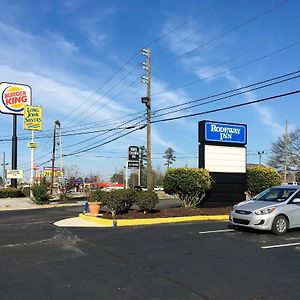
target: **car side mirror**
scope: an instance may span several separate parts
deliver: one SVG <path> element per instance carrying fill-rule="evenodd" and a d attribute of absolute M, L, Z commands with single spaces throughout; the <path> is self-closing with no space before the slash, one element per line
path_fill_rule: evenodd
<path fill-rule="evenodd" d="M 295 203 L 300 203 L 300 198 L 295 198 L 295 200 L 294 198 L 292 202 Z"/>

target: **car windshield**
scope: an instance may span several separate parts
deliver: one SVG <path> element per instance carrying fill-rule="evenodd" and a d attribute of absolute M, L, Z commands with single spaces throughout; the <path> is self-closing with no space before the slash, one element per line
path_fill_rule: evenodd
<path fill-rule="evenodd" d="M 293 189 L 277 188 L 271 188 L 266 190 L 254 197 L 254 200 L 259 201 L 263 201 L 280 202 L 284 201 L 290 197 L 297 189 Z"/>

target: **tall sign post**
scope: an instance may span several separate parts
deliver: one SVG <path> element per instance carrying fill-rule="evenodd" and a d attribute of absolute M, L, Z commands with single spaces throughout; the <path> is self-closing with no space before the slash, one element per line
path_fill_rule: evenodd
<path fill-rule="evenodd" d="M 246 155 L 247 133 L 247 125 L 243 124 L 229 123 L 204 120 L 199 122 L 199 167 L 204 168 L 208 170 L 214 182 L 212 188 L 209 192 L 206 201 L 203 202 L 203 206 L 229 206 L 241 201 L 245 200 L 246 182 Z"/>
<path fill-rule="evenodd" d="M 28 143 L 28 146 L 31 150 L 31 161 L 30 182 L 31 187 L 34 183 L 35 173 L 34 158 L 35 150 L 37 147 L 37 143 L 34 142 L 34 134 L 35 130 L 41 131 L 42 129 L 42 108 L 39 106 L 24 106 L 24 111 L 23 126 L 25 130 L 31 130 L 31 141 L 32 142 Z"/>
<path fill-rule="evenodd" d="M 6 82 L 0 82 L 0 93 L 1 97 L 0 106 L 0 112 L 4 114 L 8 114 L 13 115 L 12 141 L 12 170 L 17 170 L 17 115 L 24 115 L 24 105 L 31 105 L 31 87 L 27 85 L 23 84 L 12 83 Z M 17 186 L 17 178 L 11 178 L 11 187 L 16 188 Z"/>
<path fill-rule="evenodd" d="M 125 169 L 126 173 L 125 179 L 126 177 L 126 183 L 125 185 L 127 189 L 128 187 L 128 169 L 132 169 L 134 170 L 138 169 L 138 184 L 140 187 L 140 164 L 139 160 L 140 158 L 139 147 L 137 146 L 129 146 L 128 151 L 128 160 L 126 161 L 126 165 Z"/>

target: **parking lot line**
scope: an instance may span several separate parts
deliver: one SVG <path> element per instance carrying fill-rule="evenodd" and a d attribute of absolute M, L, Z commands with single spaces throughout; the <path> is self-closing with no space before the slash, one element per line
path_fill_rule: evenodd
<path fill-rule="evenodd" d="M 231 232 L 235 230 L 232 229 L 226 229 L 222 230 L 215 230 L 207 231 L 197 232 L 200 234 L 216 233 L 223 232 Z"/>
<path fill-rule="evenodd" d="M 284 247 L 295 246 L 300 245 L 300 243 L 291 243 L 289 244 L 282 244 L 267 246 L 263 246 L 260 248 L 264 249 L 279 248 Z"/>

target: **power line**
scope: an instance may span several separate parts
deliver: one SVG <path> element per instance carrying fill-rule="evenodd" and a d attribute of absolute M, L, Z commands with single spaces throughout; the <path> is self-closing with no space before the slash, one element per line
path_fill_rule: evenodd
<path fill-rule="evenodd" d="M 204 105 L 227 99 L 232 97 L 247 93 L 260 89 L 268 87 L 282 83 L 288 81 L 295 79 L 300 77 L 300 75 L 299 75 L 284 79 L 278 81 L 267 84 L 249 89 L 244 91 L 242 91 L 226 96 L 211 100 L 204 102 L 203 102 L 186 107 L 171 111 L 172 112 L 167 112 L 154 116 L 155 118 L 170 114 L 173 114 L 177 112 L 185 110 Z M 197 100 L 194 100 L 194 104 L 196 102 L 204 101 L 200 99 Z M 300 71 L 296 72 L 299 73 L 300 73 Z"/>
<path fill-rule="evenodd" d="M 276 99 L 283 97 L 288 96 L 295 94 L 300 93 L 300 90 L 296 90 L 294 91 L 269 97 L 257 100 L 255 100 L 244 103 L 233 105 L 221 108 L 210 110 L 203 112 L 196 113 L 179 116 L 165 119 L 151 121 L 153 123 L 165 122 L 170 121 L 185 118 L 197 116 L 211 113 L 216 112 L 227 110 L 248 105 Z"/>

